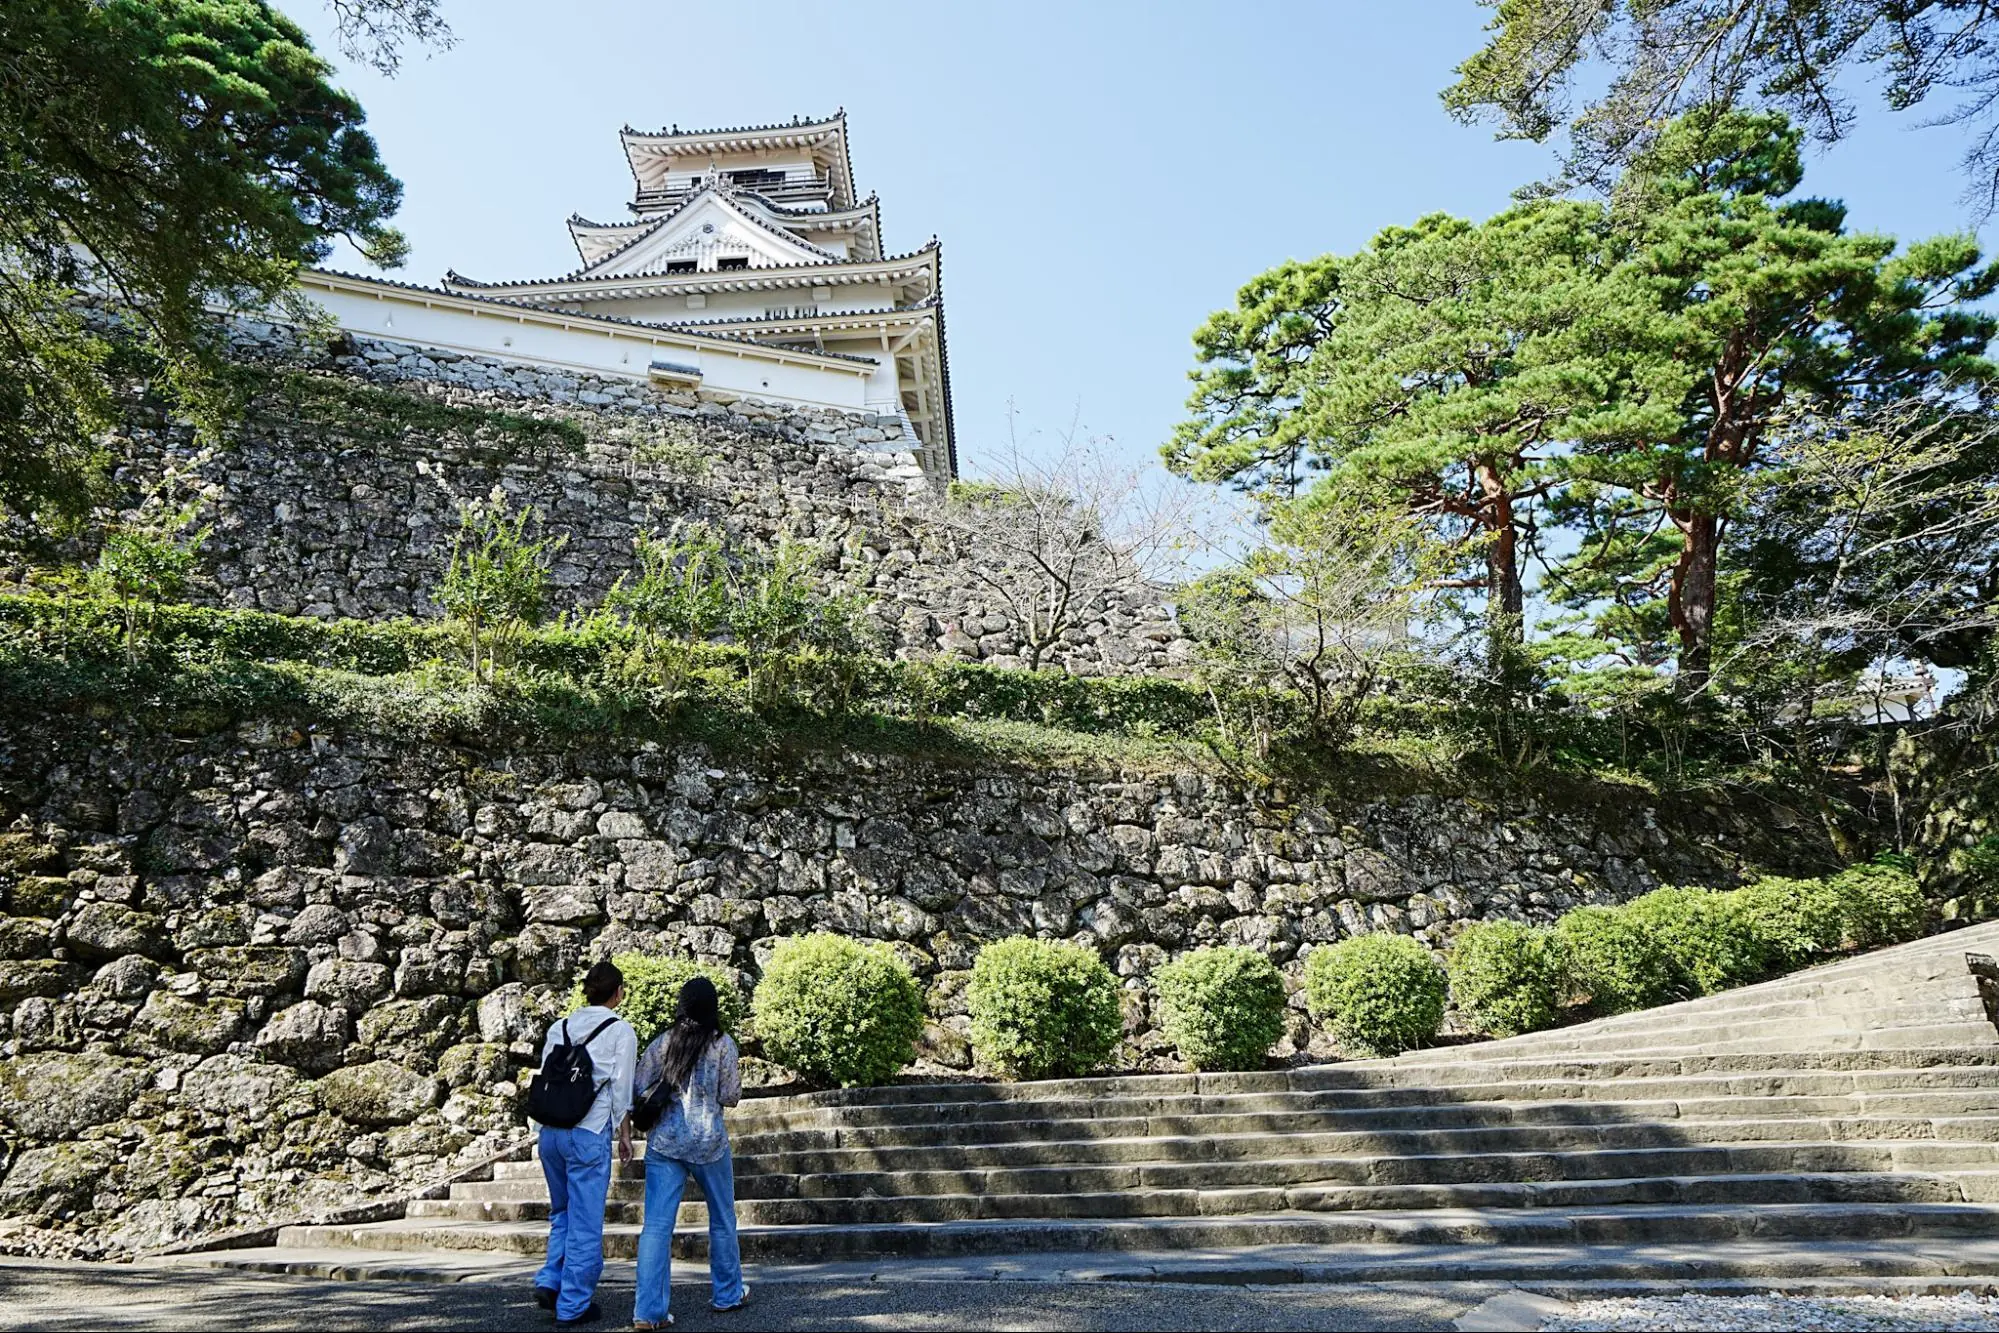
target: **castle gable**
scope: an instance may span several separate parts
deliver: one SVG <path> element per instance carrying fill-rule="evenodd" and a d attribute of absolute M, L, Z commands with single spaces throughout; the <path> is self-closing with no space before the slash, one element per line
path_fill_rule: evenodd
<path fill-rule="evenodd" d="M 622 245 L 608 251 L 576 276 L 603 277 L 704 272 L 734 267 L 777 268 L 841 262 L 842 257 L 774 226 L 721 188 L 711 188 L 691 196 L 682 206 Z"/>

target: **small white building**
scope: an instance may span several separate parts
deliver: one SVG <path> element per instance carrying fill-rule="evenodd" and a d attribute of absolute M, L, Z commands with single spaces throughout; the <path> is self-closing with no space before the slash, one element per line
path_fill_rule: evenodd
<path fill-rule="evenodd" d="M 844 111 L 827 120 L 704 131 L 621 132 L 635 184 L 630 222 L 568 221 L 580 266 L 561 276 L 511 281 L 480 280 L 449 272 L 438 289 L 321 270 L 307 270 L 300 282 L 346 329 L 370 336 L 744 397 L 838 408 L 899 418 L 910 446 L 933 477 L 957 475 L 937 240 L 907 254 L 884 254 L 878 199 L 855 197 Z"/>

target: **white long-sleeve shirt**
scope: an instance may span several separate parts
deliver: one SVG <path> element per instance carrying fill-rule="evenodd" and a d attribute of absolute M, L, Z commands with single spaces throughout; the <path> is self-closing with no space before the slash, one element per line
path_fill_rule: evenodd
<path fill-rule="evenodd" d="M 636 1034 L 629 1024 L 616 1017 L 614 1010 L 589 1004 L 551 1026 L 543 1045 L 542 1066 L 562 1041 L 565 1022 L 571 1043 L 580 1043 L 608 1019 L 614 1020 L 588 1045 L 597 1091 L 590 1110 L 575 1128 L 598 1134 L 614 1128 L 624 1120 L 632 1102 L 637 1052 Z"/>

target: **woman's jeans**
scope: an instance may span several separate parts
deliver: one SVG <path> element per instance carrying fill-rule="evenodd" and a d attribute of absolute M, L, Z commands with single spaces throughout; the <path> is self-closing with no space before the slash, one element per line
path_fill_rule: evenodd
<path fill-rule="evenodd" d="M 539 1153 L 550 1198 L 550 1226 L 545 1263 L 535 1277 L 536 1288 L 558 1292 L 556 1314 L 559 1319 L 573 1319 L 583 1314 L 590 1304 L 604 1265 L 603 1235 L 612 1157 L 612 1136 L 609 1130 L 595 1133 L 578 1129 L 542 1128 L 539 1137 Z"/>
<path fill-rule="evenodd" d="M 735 1206 L 732 1153 L 725 1148 L 723 1155 L 712 1163 L 698 1164 L 646 1157 L 643 1226 L 637 1253 L 637 1285 L 633 1319 L 662 1325 L 670 1311 L 671 1241 L 688 1176 L 695 1178 L 707 1202 L 709 1261 L 714 1306 L 733 1307 L 744 1298 Z"/>

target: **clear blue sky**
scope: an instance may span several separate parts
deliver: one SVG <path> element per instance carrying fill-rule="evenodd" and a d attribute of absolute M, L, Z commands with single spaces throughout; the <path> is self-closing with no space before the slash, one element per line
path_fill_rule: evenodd
<path fill-rule="evenodd" d="M 1193 329 L 1252 275 L 1286 258 L 1359 248 L 1376 229 L 1442 210 L 1480 218 L 1507 205 L 1511 188 L 1548 170 L 1549 152 L 1451 121 L 1437 99 L 1455 64 L 1478 45 L 1486 11 L 1469 0 L 1320 3 L 787 3 L 741 0 L 725 5 L 444 0 L 460 44 L 384 80 L 365 68 L 342 68 L 341 81 L 363 101 L 387 162 L 407 186 L 400 222 L 415 247 L 402 279 L 433 284 L 448 267 L 484 279 L 551 276 L 577 263 L 562 221 L 574 210 L 601 221 L 622 219 L 632 183 L 616 135 L 621 125 L 703 128 L 848 112 L 858 188 L 882 195 L 887 245 L 904 251 L 941 236 L 960 455 L 970 473 L 1004 435 L 1009 399 L 1027 427 L 1061 428 L 1075 412 L 1134 459 L 1149 458 L 1180 416 Z M 1813 162 L 1806 189 L 1849 201 L 1855 226 L 1909 236 L 1964 228 L 1953 131 L 1913 129 L 1923 114 L 1891 118 L 1870 103 L 1859 136 Z M 281 0 L 336 61 L 328 16 L 317 0 Z"/>

